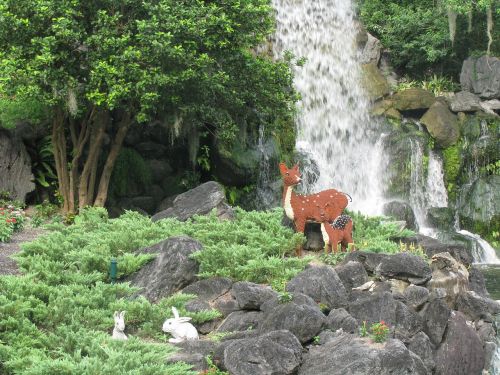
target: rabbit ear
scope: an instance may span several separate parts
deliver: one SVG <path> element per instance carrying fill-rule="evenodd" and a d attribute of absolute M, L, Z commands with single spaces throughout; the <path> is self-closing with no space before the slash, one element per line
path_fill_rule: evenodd
<path fill-rule="evenodd" d="M 174 307 L 172 307 L 172 311 L 174 315 L 174 318 L 177 319 L 179 318 L 179 314 L 177 309 Z"/>
<path fill-rule="evenodd" d="M 123 319 L 126 311 L 122 311 L 120 314 L 120 318 Z"/>
<path fill-rule="evenodd" d="M 193 318 L 189 317 L 180 317 L 182 318 L 178 318 L 177 321 L 177 322 L 181 323 L 190 321 Z"/>
<path fill-rule="evenodd" d="M 113 316 L 115 319 L 119 316 L 119 312 L 117 311 L 115 311 Z"/>

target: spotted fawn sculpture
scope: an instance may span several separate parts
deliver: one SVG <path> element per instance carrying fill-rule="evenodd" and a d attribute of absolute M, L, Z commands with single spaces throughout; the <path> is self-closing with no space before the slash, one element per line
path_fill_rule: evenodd
<path fill-rule="evenodd" d="M 296 194 L 292 188 L 301 181 L 301 177 L 298 165 L 288 169 L 284 163 L 280 163 L 279 167 L 283 180 L 284 185 L 282 202 L 286 214 L 294 223 L 297 232 L 304 233 L 306 222 L 315 222 L 320 223 L 327 222 L 331 222 L 341 214 L 348 204 L 347 194 L 338 191 L 334 189 L 325 190 L 315 194 L 307 195 Z M 302 245 L 297 250 L 297 256 L 302 256 Z"/>
<path fill-rule="evenodd" d="M 352 229 L 353 231 L 353 221 L 349 216 L 345 215 L 339 215 L 332 223 L 324 222 L 321 223 L 321 230 L 325 244 L 325 253 L 328 254 L 330 250 L 334 253 L 338 253 L 338 244 L 341 243 L 341 251 L 343 252 L 347 251 L 349 244 L 353 244 Z"/>

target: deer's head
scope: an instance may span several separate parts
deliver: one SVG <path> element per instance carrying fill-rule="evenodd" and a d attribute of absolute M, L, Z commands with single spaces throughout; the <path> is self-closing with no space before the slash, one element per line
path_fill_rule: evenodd
<path fill-rule="evenodd" d="M 285 186 L 292 186 L 296 185 L 301 181 L 301 177 L 298 164 L 289 169 L 287 167 L 284 163 L 280 163 L 279 166 L 280 170 Z"/>

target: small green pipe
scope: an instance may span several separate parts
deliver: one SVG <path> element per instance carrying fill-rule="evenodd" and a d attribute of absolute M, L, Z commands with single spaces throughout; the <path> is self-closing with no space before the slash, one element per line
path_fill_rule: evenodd
<path fill-rule="evenodd" d="M 110 275 L 112 284 L 114 284 L 116 279 L 117 271 L 117 260 L 114 258 L 111 259 L 110 268 Z"/>

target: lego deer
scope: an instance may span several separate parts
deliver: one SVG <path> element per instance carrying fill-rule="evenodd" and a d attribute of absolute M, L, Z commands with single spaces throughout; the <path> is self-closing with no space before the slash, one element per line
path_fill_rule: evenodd
<path fill-rule="evenodd" d="M 338 253 L 338 244 L 341 243 L 341 251 L 347 251 L 348 245 L 353 242 L 352 232 L 353 228 L 353 221 L 349 216 L 345 215 L 339 215 L 332 223 L 324 222 L 321 223 L 321 230 L 325 244 L 325 252 L 327 255 L 330 250 L 334 253 Z"/>
<path fill-rule="evenodd" d="M 306 222 L 316 222 L 320 223 L 327 222 L 331 222 L 341 214 L 348 204 L 347 194 L 338 191 L 334 189 L 325 190 L 315 194 L 307 195 L 296 194 L 292 188 L 301 181 L 301 177 L 298 165 L 288 169 L 284 163 L 280 163 L 279 167 L 283 180 L 284 185 L 283 194 L 283 206 L 286 214 L 294 223 L 297 232 L 304 233 Z M 302 251 L 302 247 L 297 248 L 297 255 L 301 257 Z"/>

